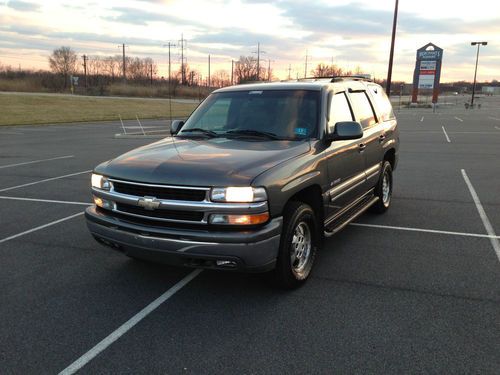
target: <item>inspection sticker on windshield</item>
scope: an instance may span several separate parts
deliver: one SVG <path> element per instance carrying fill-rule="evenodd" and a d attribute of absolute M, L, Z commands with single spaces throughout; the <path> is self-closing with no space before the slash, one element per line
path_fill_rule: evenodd
<path fill-rule="evenodd" d="M 303 135 L 303 136 L 307 135 L 307 128 L 295 128 L 295 131 L 294 131 L 296 135 Z"/>
<path fill-rule="evenodd" d="M 263 93 L 262 89 L 261 91 L 251 91 L 250 90 L 249 95 L 259 95 Z"/>

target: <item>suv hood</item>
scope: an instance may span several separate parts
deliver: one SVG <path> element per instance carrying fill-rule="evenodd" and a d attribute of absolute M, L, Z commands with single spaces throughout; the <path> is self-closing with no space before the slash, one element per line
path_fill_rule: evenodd
<path fill-rule="evenodd" d="M 306 141 L 256 141 L 236 139 L 217 138 L 209 139 L 177 139 L 173 143 L 171 137 L 134 150 L 99 165 L 94 171 L 110 177 L 132 181 L 149 183 L 194 186 L 227 186 L 234 185 L 241 186 L 250 185 L 253 179 L 263 172 L 289 159 L 309 151 L 311 145 Z"/>

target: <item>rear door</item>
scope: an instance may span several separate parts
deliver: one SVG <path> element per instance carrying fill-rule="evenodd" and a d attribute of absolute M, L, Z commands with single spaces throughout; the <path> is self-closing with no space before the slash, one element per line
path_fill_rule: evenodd
<path fill-rule="evenodd" d="M 382 143 L 384 139 L 383 127 L 379 122 L 373 105 L 368 94 L 365 90 L 350 91 L 349 95 L 354 111 L 355 119 L 363 126 L 363 137 L 361 143 L 360 150 L 364 160 L 364 171 L 366 175 L 366 181 L 365 190 L 367 191 L 376 185 L 381 168 L 381 163 L 383 156 Z"/>
<path fill-rule="evenodd" d="M 332 217 L 342 209 L 362 194 L 363 187 L 365 182 L 364 168 L 365 164 L 364 157 L 358 148 L 361 140 L 338 141 L 333 141 L 325 151 L 328 162 L 328 175 L 330 183 L 328 212 L 326 217 Z M 340 92 L 333 95 L 331 99 L 329 116 L 328 131 L 333 132 L 334 127 L 337 122 L 348 121 L 354 121 L 353 113 L 345 92 Z"/>

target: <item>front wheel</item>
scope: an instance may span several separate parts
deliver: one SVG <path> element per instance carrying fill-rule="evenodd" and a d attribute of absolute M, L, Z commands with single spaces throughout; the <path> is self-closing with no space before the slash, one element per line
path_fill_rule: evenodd
<path fill-rule="evenodd" d="M 371 211 L 380 214 L 386 212 L 390 206 L 392 198 L 393 184 L 392 168 L 390 163 L 388 161 L 384 161 L 378 183 L 375 188 L 375 195 L 380 199 L 371 207 Z"/>
<path fill-rule="evenodd" d="M 316 217 L 312 208 L 308 205 L 301 202 L 291 202 L 286 205 L 284 216 L 284 223 L 275 273 L 275 278 L 278 285 L 287 289 L 295 288 L 303 284 L 310 274 L 315 258 L 319 242 L 318 226 Z"/>

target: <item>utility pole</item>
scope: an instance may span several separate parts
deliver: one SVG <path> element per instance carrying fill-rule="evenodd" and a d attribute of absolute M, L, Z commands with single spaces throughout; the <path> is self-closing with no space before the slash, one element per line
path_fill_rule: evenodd
<path fill-rule="evenodd" d="M 305 78 L 307 77 L 307 73 L 308 59 L 309 55 L 308 57 L 308 51 L 306 50 L 305 62 L 305 66 L 304 77 Z"/>
<path fill-rule="evenodd" d="M 151 86 L 153 86 L 153 64 L 151 61 L 150 68 L 151 82 Z"/>
<path fill-rule="evenodd" d="M 288 73 L 288 80 L 291 80 L 291 64 L 289 64 Z"/>
<path fill-rule="evenodd" d="M 260 79 L 260 43 L 258 43 L 257 56 L 257 81 L 261 80 Z"/>
<path fill-rule="evenodd" d="M 395 0 L 395 8 L 393 21 L 393 25 L 391 43 L 389 62 L 389 63 L 386 86 L 386 93 L 389 98 L 390 98 L 391 85 L 392 75 L 393 60 L 395 43 L 396 32 L 397 22 L 398 10 L 398 6 L 399 0 Z"/>
<path fill-rule="evenodd" d="M 168 78 L 169 88 L 171 84 L 171 47 L 175 47 L 177 45 L 170 43 L 172 42 L 168 42 L 168 43 L 163 45 L 164 47 L 168 47 Z"/>
<path fill-rule="evenodd" d="M 271 62 L 274 62 L 274 60 L 268 59 L 268 82 L 272 81 L 271 80 Z"/>
<path fill-rule="evenodd" d="M 125 44 L 122 44 L 122 55 L 123 63 L 122 61 L 123 67 L 123 83 L 126 83 L 126 66 L 125 49 Z"/>
<path fill-rule="evenodd" d="M 210 53 L 208 56 L 208 77 L 207 79 L 208 87 L 209 89 L 211 84 L 210 79 L 211 76 L 210 71 Z"/>
<path fill-rule="evenodd" d="M 84 81 L 85 89 L 87 90 L 88 85 L 87 80 L 87 60 L 88 58 L 85 54 L 81 57 L 83 58 L 84 76 Z"/>
<path fill-rule="evenodd" d="M 261 80 L 260 79 L 260 54 L 264 54 L 267 52 L 260 50 L 260 41 L 258 44 L 258 48 L 256 52 L 252 52 L 257 54 L 257 81 Z"/>
<path fill-rule="evenodd" d="M 231 85 L 235 84 L 234 83 L 234 61 L 232 58 L 231 63 Z"/>
<path fill-rule="evenodd" d="M 471 46 L 477 45 L 477 51 L 475 69 L 474 78 L 472 95 L 471 102 L 471 108 L 474 108 L 474 104 L 475 92 L 476 84 L 477 70 L 478 64 L 479 50 L 481 45 L 486 46 L 487 44 L 488 43 L 484 41 L 482 42 L 471 42 Z"/>
<path fill-rule="evenodd" d="M 185 73 L 184 56 L 184 52 L 186 41 L 183 37 L 183 34 L 181 34 L 181 39 L 179 42 L 181 50 L 181 85 L 184 85 L 186 80 Z"/>

